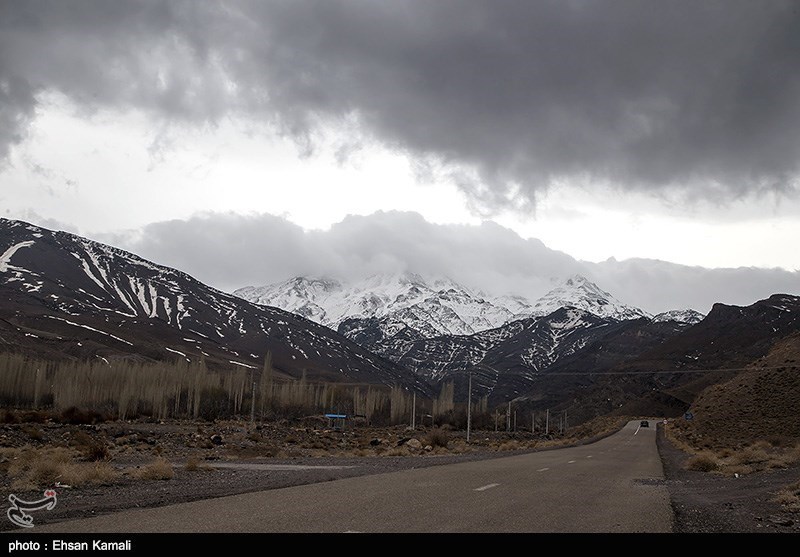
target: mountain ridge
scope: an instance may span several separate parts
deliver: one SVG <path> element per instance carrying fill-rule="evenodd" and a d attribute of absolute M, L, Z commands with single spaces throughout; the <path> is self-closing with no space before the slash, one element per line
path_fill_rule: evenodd
<path fill-rule="evenodd" d="M 183 272 L 153 263 L 132 253 L 69 233 L 51 231 L 19 221 L 0 219 L 0 292 L 5 303 L 0 304 L 0 346 L 48 353 L 57 358 L 115 357 L 160 360 L 201 357 L 220 367 L 235 365 L 259 370 L 265 353 L 270 350 L 276 370 L 288 377 L 298 378 L 304 374 L 326 380 L 404 385 L 427 393 L 431 389 L 423 382 L 418 382 L 402 368 L 375 355 L 328 328 L 281 309 L 256 305 L 204 284 Z"/>
<path fill-rule="evenodd" d="M 587 293 L 587 309 L 568 303 L 545 315 L 529 317 L 471 334 L 438 334 L 436 319 L 450 317 L 444 310 L 491 298 L 460 287 L 448 278 L 432 282 L 419 276 L 370 279 L 372 288 L 385 287 L 383 294 L 363 290 L 354 298 L 360 308 L 385 308 L 382 317 L 349 317 L 339 323 L 339 332 L 279 308 L 254 304 L 201 283 L 186 273 L 156 264 L 129 252 L 64 232 L 54 232 L 18 221 L 0 220 L 0 350 L 55 360 L 126 359 L 152 362 L 200 358 L 217 368 L 258 370 L 268 350 L 272 355 L 276 372 L 286 378 L 306 377 L 312 381 L 399 385 L 431 397 L 437 384 L 455 382 L 456 400 L 466 400 L 466 374 L 474 375 L 473 394 L 495 405 L 512 401 L 526 410 L 563 409 L 576 419 L 588 419 L 599 412 L 660 413 L 677 416 L 704 388 L 729 376 L 726 368 L 746 366 L 765 355 L 781 338 L 800 331 L 800 297 L 778 293 L 748 306 L 715 305 L 705 318 L 691 310 L 619 320 L 609 310 L 610 296 L 581 276 L 568 279 L 579 293 Z M 331 279 L 314 282 L 305 279 L 296 281 L 295 302 L 304 304 L 303 289 L 313 289 L 317 296 L 342 285 Z M 429 297 L 434 291 L 437 311 L 423 311 L 418 304 Z M 412 319 L 429 322 L 431 331 L 405 322 Z M 599 308 L 607 313 L 602 317 L 588 310 Z M 389 312 L 387 300 L 397 305 Z"/>
<path fill-rule="evenodd" d="M 387 337 L 406 327 L 412 328 L 427 338 L 443 335 L 469 335 L 492 329 L 517 320 L 545 316 L 563 307 L 574 307 L 602 317 L 620 321 L 653 316 L 640 309 L 621 302 L 581 275 L 573 275 L 533 303 L 518 295 L 508 294 L 497 296 L 478 293 L 445 277 L 426 277 L 411 272 L 391 275 L 374 275 L 366 279 L 347 283 L 331 278 L 299 277 L 260 287 L 249 286 L 235 290 L 233 294 L 258 304 L 272 306 L 291 311 L 340 331 L 353 329 L 352 322 L 359 319 L 375 320 Z M 658 319 L 692 323 L 703 316 L 692 310 L 676 310 L 659 314 Z"/>

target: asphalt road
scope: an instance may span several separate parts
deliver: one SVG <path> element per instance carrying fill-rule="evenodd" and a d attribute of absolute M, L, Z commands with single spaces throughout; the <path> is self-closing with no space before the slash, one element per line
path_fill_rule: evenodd
<path fill-rule="evenodd" d="M 594 444 L 515 456 L 351 478 L 148 509 L 126 511 L 94 518 L 37 526 L 36 532 L 108 533 L 112 532 L 524 532 L 671 532 L 672 514 L 655 441 L 655 423 L 649 428 L 639 428 L 639 422 L 630 422 L 621 431 Z"/>

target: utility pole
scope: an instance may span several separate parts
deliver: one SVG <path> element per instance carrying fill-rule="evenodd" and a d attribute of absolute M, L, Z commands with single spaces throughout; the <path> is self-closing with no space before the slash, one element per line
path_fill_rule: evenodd
<path fill-rule="evenodd" d="M 251 426 L 255 425 L 254 424 L 255 406 L 255 388 L 256 386 L 255 381 L 252 381 L 251 394 L 251 407 L 250 418 Z"/>
<path fill-rule="evenodd" d="M 508 402 L 507 417 L 507 432 L 511 432 L 511 401 Z"/>
<path fill-rule="evenodd" d="M 516 432 L 517 428 L 517 412 L 518 411 L 514 410 L 513 417 L 513 431 Z"/>
<path fill-rule="evenodd" d="M 535 433 L 535 412 L 532 412 L 531 414 L 532 432 L 533 433 Z"/>
<path fill-rule="evenodd" d="M 547 409 L 546 412 L 546 432 L 545 430 L 546 435 L 549 435 L 549 409 Z"/>
<path fill-rule="evenodd" d="M 412 412 L 411 419 L 412 422 L 411 425 L 413 431 L 415 428 L 416 402 L 416 392 L 413 392 Z"/>
<path fill-rule="evenodd" d="M 496 407 L 495 414 L 495 432 L 499 431 L 498 430 L 498 426 L 499 412 L 497 408 Z"/>
<path fill-rule="evenodd" d="M 568 428 L 568 423 L 567 421 L 568 417 L 567 410 L 565 410 L 564 413 L 564 426 L 565 432 Z"/>
<path fill-rule="evenodd" d="M 468 444 L 470 439 L 471 419 L 471 402 L 472 386 L 471 388 L 472 382 L 472 375 L 471 371 L 469 375 L 468 388 L 468 397 L 467 420 L 467 429 L 466 440 Z"/>

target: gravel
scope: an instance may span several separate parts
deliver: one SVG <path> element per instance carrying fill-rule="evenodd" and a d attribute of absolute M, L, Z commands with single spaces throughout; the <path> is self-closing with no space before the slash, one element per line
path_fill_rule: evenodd
<path fill-rule="evenodd" d="M 784 469 L 774 469 L 735 477 L 712 473 L 686 470 L 684 466 L 690 455 L 678 449 L 664 437 L 663 428 L 659 427 L 657 441 L 664 468 L 666 483 L 675 517 L 674 530 L 679 533 L 771 533 L 800 532 L 800 515 L 786 511 L 781 505 L 773 500 L 779 491 L 800 478 L 800 466 L 794 466 Z"/>

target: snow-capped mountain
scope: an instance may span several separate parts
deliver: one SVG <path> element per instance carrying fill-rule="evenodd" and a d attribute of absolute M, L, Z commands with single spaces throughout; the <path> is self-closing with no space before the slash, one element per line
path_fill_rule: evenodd
<path fill-rule="evenodd" d="M 259 369 L 267 350 L 271 351 L 275 369 L 286 376 L 320 378 L 324 380 L 405 385 L 424 390 L 428 385 L 416 384 L 407 371 L 379 357 L 321 325 L 277 308 L 257 305 L 205 285 L 185 273 L 153 263 L 128 252 L 64 232 L 55 232 L 18 221 L 0 219 L 0 350 L 6 345 L 41 356 L 79 358 L 112 357 L 160 360 L 180 358 L 203 360 L 217 367 Z"/>
<path fill-rule="evenodd" d="M 323 306 L 328 306 L 333 296 L 337 295 L 343 288 L 342 284 L 332 279 L 319 279 L 296 277 L 280 283 L 261 287 L 249 286 L 235 291 L 234 295 L 251 302 L 263 305 L 276 307 L 296 314 L 321 324 L 328 325 L 327 312 Z"/>
<path fill-rule="evenodd" d="M 409 327 L 425 339 L 443 335 L 469 335 L 496 328 L 515 320 L 545 316 L 563 307 L 577 308 L 599 317 L 620 321 L 649 316 L 646 312 L 621 302 L 582 276 L 573 276 L 534 303 L 519 295 L 491 296 L 476 292 L 449 279 L 438 277 L 427 279 L 418 274 L 407 273 L 391 275 L 376 275 L 349 285 L 333 279 L 296 277 L 283 282 L 261 287 L 248 286 L 235 291 L 235 295 L 257 304 L 276 307 L 295 313 L 346 334 L 352 330 L 379 327 L 382 337 L 388 338 Z M 360 325 L 356 320 L 368 320 Z"/>
<path fill-rule="evenodd" d="M 552 364 L 560 358 L 581 349 L 590 337 L 615 322 L 607 318 L 600 318 L 583 310 L 564 307 L 544 317 L 518 320 L 501 327 L 469 336 L 446 336 L 402 342 L 397 339 L 374 348 L 377 352 L 402 365 L 434 380 L 439 380 L 448 373 L 462 372 L 478 364 L 487 364 L 504 370 L 515 369 L 515 373 L 529 379 L 536 373 Z"/>
<path fill-rule="evenodd" d="M 672 321 L 688 325 L 692 325 L 698 323 L 704 319 L 705 315 L 692 309 L 686 309 L 682 310 L 672 310 L 660 313 L 656 315 L 651 319 L 655 322 L 661 322 Z"/>
<path fill-rule="evenodd" d="M 322 325 L 281 309 L 254 304 L 212 288 L 180 271 L 157 265 L 131 253 L 73 235 L 0 218 L 0 350 L 54 361 L 116 358 L 135 361 L 203 360 L 214 370 L 259 369 L 269 349 L 278 376 L 401 386 L 435 397 L 435 384 L 454 380 L 457 400 L 466 400 L 468 376 L 472 377 L 473 396 L 488 397 L 489 404 L 524 403 L 532 411 L 565 409 L 582 420 L 630 403 L 630 414 L 680 415 L 687 406 L 685 386 L 696 379 L 677 370 L 704 370 L 745 367 L 761 360 L 779 339 L 795 339 L 800 329 L 800 296 L 776 295 L 746 307 L 716 304 L 705 318 L 693 310 L 673 311 L 642 320 L 644 313 L 619 302 L 582 277 L 574 277 L 533 305 L 518 297 L 494 298 L 473 292 L 445 279 L 433 280 L 411 275 L 376 277 L 350 287 L 333 280 L 296 279 L 273 289 L 248 289 L 249 294 L 280 302 L 296 311 L 338 322 L 339 335 Z M 524 319 L 514 319 L 526 306 L 548 314 Z M 675 376 L 659 376 L 657 381 L 645 371 L 676 370 Z M 506 324 L 468 335 L 462 332 L 501 322 Z M 631 372 L 623 381 L 618 375 Z"/>
<path fill-rule="evenodd" d="M 542 395 L 534 385 L 543 381 L 549 391 L 556 385 L 573 387 L 583 381 L 580 374 L 590 372 L 602 373 L 620 361 L 632 358 L 670 338 L 686 327 L 673 321 L 657 322 L 646 319 L 622 320 L 603 318 L 575 307 L 563 307 L 546 316 L 513 321 L 501 327 L 467 336 L 448 335 L 426 338 L 407 328 L 385 337 L 376 319 L 350 320 L 341 323 L 340 332 L 367 348 L 435 383 L 455 381 L 457 396 L 466 397 L 466 373 L 472 373 L 474 393 L 489 397 L 490 405 L 534 391 Z M 568 373 L 563 377 L 550 379 L 549 374 L 554 369 Z"/>
<path fill-rule="evenodd" d="M 446 334 L 465 335 L 501 326 L 513 318 L 513 312 L 489 299 L 445 278 L 426 279 L 418 274 L 406 273 L 391 275 L 376 275 L 347 286 L 336 280 L 298 277 L 277 284 L 261 287 L 246 287 L 235 291 L 234 295 L 258 304 L 278 307 L 298 314 L 334 329 L 346 320 L 359 319 L 379 319 L 386 333 L 392 335 L 404 328 L 409 327 L 428 337 Z"/>
<path fill-rule="evenodd" d="M 645 312 L 621 302 L 582 276 L 573 276 L 534 303 L 523 297 L 514 295 L 494 296 L 479 294 L 449 279 L 424 277 L 414 274 L 378 275 L 350 285 L 331 279 L 296 278 L 266 287 L 240 289 L 234 293 L 260 304 L 273 305 L 299 313 L 328 326 L 367 349 L 410 370 L 433 383 L 455 379 L 468 370 L 476 371 L 476 391 L 490 395 L 493 400 L 525 392 L 537 375 L 600 339 L 647 327 L 651 323 Z M 668 319 L 668 323 L 652 323 L 653 330 L 673 334 L 679 330 L 678 324 Z M 639 347 L 641 343 L 659 335 L 634 334 L 624 344 Z M 617 349 L 601 347 L 594 352 L 601 355 Z"/>
<path fill-rule="evenodd" d="M 599 317 L 621 321 L 650 316 L 646 312 L 636 307 L 625 304 L 581 275 L 574 275 L 539 299 L 529 308 L 517 314 L 517 318 L 528 317 L 540 317 L 545 316 L 563 307 L 572 307 L 580 309 Z"/>

